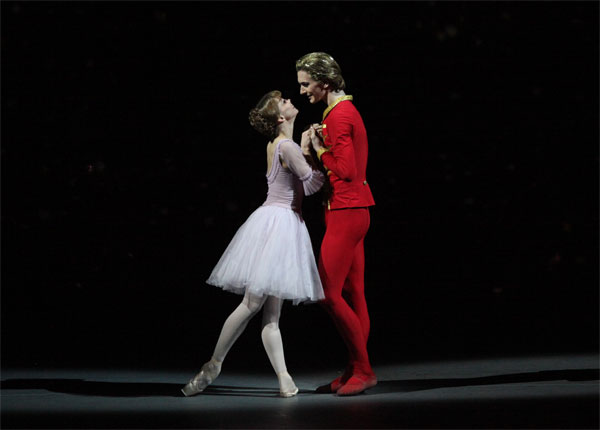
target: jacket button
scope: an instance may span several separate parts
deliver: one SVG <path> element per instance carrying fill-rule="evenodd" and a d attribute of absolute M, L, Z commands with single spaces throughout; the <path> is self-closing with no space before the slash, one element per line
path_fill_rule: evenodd
<path fill-rule="evenodd" d="M 363 185 L 367 185 L 367 181 L 365 181 L 367 180 L 363 181 Z"/>

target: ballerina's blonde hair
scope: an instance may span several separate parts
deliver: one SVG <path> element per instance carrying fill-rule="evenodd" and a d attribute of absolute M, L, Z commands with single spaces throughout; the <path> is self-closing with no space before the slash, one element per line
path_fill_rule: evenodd
<path fill-rule="evenodd" d="M 255 130 L 272 140 L 276 138 L 278 133 L 278 121 L 280 114 L 278 103 L 281 98 L 282 94 L 280 91 L 274 90 L 266 94 L 260 99 L 255 108 L 251 109 L 249 113 L 249 121 L 251 125 Z"/>

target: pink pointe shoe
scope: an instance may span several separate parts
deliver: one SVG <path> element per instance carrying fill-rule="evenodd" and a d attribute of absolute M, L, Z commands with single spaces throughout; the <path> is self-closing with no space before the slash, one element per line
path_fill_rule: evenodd
<path fill-rule="evenodd" d="M 212 360 L 203 365 L 200 372 L 187 383 L 181 390 L 183 394 L 187 397 L 195 395 L 201 392 L 217 378 L 221 370 L 221 364 L 213 360 Z"/>
<path fill-rule="evenodd" d="M 279 380 L 280 390 L 279 395 L 282 397 L 287 398 L 295 396 L 299 390 L 295 384 L 292 378 L 287 371 L 277 374 L 278 380 Z"/>

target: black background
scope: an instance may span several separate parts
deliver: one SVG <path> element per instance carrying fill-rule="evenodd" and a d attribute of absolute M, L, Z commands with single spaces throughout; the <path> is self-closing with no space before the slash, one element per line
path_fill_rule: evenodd
<path fill-rule="evenodd" d="M 366 124 L 370 146 L 368 176 L 376 201 L 366 242 L 366 289 L 373 324 L 369 346 L 373 364 L 450 356 L 598 350 L 598 2 L 264 2 L 128 2 L 2 2 L 2 366 L 180 366 L 193 369 L 209 358 L 224 320 L 242 298 L 203 283 L 238 227 L 265 200 L 265 140 L 248 126 L 247 113 L 265 92 L 279 88 L 300 110 L 295 133 L 297 141 L 304 124 L 319 121 L 325 105 L 311 106 L 298 92 L 294 60 L 311 51 L 327 51 L 340 63 L 348 89 Z M 295 307 L 286 303 L 281 322 L 289 369 L 316 365 L 343 366 L 344 347 L 326 313 L 317 305 Z M 231 366 L 270 368 L 260 342 L 258 317 L 227 358 Z M 304 213 L 317 256 L 322 233 L 320 196 L 305 199 Z"/>

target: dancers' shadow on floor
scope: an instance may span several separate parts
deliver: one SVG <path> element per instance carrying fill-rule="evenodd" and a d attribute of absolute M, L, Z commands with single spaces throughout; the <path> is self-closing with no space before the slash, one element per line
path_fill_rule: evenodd
<path fill-rule="evenodd" d="M 180 390 L 184 384 L 145 382 L 115 382 L 89 381 L 81 379 L 59 379 L 42 378 L 38 379 L 10 379 L 2 381 L 1 390 L 46 390 L 52 392 L 89 396 L 112 397 L 184 397 Z M 466 378 L 428 379 L 382 380 L 374 387 L 368 390 L 368 394 L 403 393 L 445 388 L 524 383 L 528 382 L 571 381 L 590 381 L 599 380 L 600 369 L 567 369 L 565 370 L 555 370 Z M 247 387 L 212 385 L 198 395 L 261 397 L 279 397 L 278 389 L 261 387 Z M 301 389 L 299 394 L 311 394 L 316 392 L 312 390 Z"/>
<path fill-rule="evenodd" d="M 111 397 L 185 397 L 180 390 L 184 384 L 145 382 L 114 382 L 92 381 L 80 379 L 61 379 L 42 378 L 38 379 L 10 379 L 2 381 L 1 390 L 46 390 L 52 392 L 88 396 Z M 246 387 L 211 385 L 200 395 L 217 395 L 263 397 L 279 397 L 279 389 L 260 387 Z M 312 390 L 300 390 L 300 393 L 312 393 Z"/>
<path fill-rule="evenodd" d="M 434 389 L 475 386 L 483 386 L 505 384 L 514 384 L 532 382 L 569 381 L 591 381 L 598 380 L 600 375 L 600 369 L 567 369 L 563 370 L 549 370 L 533 372 L 509 374 L 467 378 L 427 379 L 387 380 L 380 381 L 377 385 L 368 391 L 369 394 L 399 393 L 430 390 Z"/>

